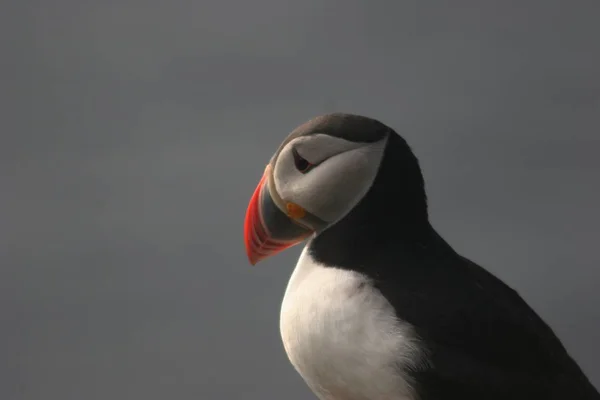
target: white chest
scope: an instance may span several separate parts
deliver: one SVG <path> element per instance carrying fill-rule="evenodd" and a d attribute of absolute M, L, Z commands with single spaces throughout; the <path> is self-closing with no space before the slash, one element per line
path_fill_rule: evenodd
<path fill-rule="evenodd" d="M 410 326 L 396 318 L 392 307 L 380 293 L 372 287 L 366 277 L 358 273 L 334 268 L 325 267 L 314 262 L 305 250 L 300 258 L 288 285 L 282 305 L 280 327 L 283 343 L 290 361 L 309 386 L 321 400 L 409 400 L 414 398 L 408 378 L 403 373 L 404 368 L 419 361 L 419 348 Z"/>

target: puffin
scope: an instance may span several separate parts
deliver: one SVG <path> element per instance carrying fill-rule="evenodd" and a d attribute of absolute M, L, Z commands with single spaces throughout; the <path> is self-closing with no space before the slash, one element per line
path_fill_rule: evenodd
<path fill-rule="evenodd" d="M 455 251 L 438 233 L 430 223 L 424 180 L 418 160 L 404 138 L 380 120 L 353 114 L 335 113 L 318 116 L 294 129 L 280 145 L 270 160 L 249 202 L 244 223 L 244 240 L 249 263 L 254 265 L 299 243 L 306 243 L 288 282 L 281 306 L 280 331 L 283 346 L 290 362 L 319 400 L 600 400 L 599 393 L 547 323 L 529 306 L 517 292 L 485 269 Z"/>

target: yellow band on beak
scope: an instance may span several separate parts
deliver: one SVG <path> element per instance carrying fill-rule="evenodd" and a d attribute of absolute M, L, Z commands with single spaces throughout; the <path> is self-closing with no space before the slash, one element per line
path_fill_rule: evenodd
<path fill-rule="evenodd" d="M 306 211 L 300 206 L 294 203 L 290 202 L 289 201 L 286 205 L 287 214 L 289 218 L 295 219 L 299 219 L 304 217 L 306 213 Z"/>

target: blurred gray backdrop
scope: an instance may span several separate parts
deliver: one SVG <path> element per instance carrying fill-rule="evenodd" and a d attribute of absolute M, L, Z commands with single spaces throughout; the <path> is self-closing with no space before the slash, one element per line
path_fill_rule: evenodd
<path fill-rule="evenodd" d="M 279 339 L 278 320 L 280 302 L 300 246 L 253 268 L 246 261 L 241 234 L 246 204 L 271 154 L 290 130 L 314 115 L 332 111 L 356 112 L 380 119 L 405 136 L 421 160 L 427 183 L 433 223 L 452 245 L 511 284 L 554 328 L 595 384 L 600 386 L 600 292 L 600 211 L 600 30 L 598 1 L 335 1 L 25 0 L 7 2 L 0 13 L 1 76 L 0 107 L 0 398 L 8 400 L 35 399 L 77 400 L 134 399 L 314 399 L 288 362 Z"/>

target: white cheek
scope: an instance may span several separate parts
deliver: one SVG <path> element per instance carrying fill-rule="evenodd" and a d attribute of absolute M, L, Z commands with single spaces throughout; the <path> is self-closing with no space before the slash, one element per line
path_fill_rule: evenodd
<path fill-rule="evenodd" d="M 336 222 L 344 216 L 356 205 L 369 189 L 375 179 L 384 151 L 386 139 L 378 142 L 361 146 L 337 155 L 325 161 L 307 174 L 303 174 L 295 170 L 292 160 L 278 159 L 278 166 L 275 176 L 276 187 L 281 197 L 285 200 L 297 203 L 313 214 L 330 223 Z M 287 154 L 280 154 L 286 158 Z"/>

